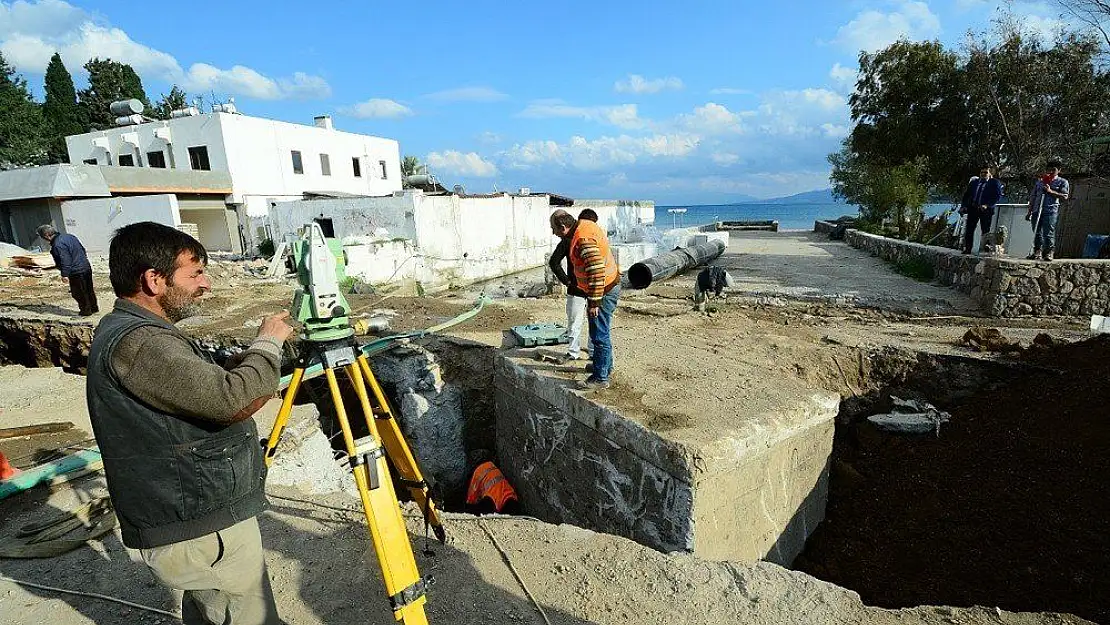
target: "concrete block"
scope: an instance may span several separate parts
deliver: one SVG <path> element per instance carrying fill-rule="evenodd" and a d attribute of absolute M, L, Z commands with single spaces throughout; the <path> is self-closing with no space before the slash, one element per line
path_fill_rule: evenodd
<path fill-rule="evenodd" d="M 622 417 L 617 410 L 596 403 L 506 356 L 495 363 L 498 465 L 518 491 L 527 512 L 549 522 L 566 523 L 623 536 L 664 552 L 682 551 L 713 559 L 749 561 L 764 559 L 788 565 L 803 548 L 806 539 L 823 518 L 828 489 L 828 469 L 839 397 L 823 392 L 801 400 L 784 414 L 756 415 L 723 428 L 715 439 L 688 445 Z"/>

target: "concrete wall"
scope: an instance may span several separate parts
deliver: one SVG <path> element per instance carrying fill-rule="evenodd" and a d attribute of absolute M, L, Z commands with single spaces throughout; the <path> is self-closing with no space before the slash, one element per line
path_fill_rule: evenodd
<path fill-rule="evenodd" d="M 185 208 L 180 211 L 180 222 L 196 224 L 198 233 L 198 239 L 209 251 L 235 251 L 238 246 L 232 237 L 234 231 L 230 229 L 226 213 L 232 212 L 225 210 L 199 209 L 190 210 Z"/>
<path fill-rule="evenodd" d="M 1058 260 L 1050 263 L 1006 258 L 963 255 L 959 251 L 891 239 L 850 229 L 845 234 L 845 242 L 894 263 L 917 258 L 932 265 L 938 282 L 969 293 L 985 314 L 1004 317 L 1028 315 L 1044 316 L 1065 315 L 1110 315 L 1110 260 Z"/>
<path fill-rule="evenodd" d="M 375 237 L 376 232 L 385 231 L 380 238 L 404 238 L 415 242 L 417 238 L 414 197 L 411 193 L 400 196 L 393 196 L 339 199 L 277 202 L 269 208 L 270 225 L 276 240 L 281 240 L 282 236 L 295 234 L 301 227 L 317 218 L 331 218 L 336 237 L 345 240 L 360 237 Z"/>
<path fill-rule="evenodd" d="M 575 200 L 574 206 L 567 210 L 576 216 L 582 209 L 590 208 L 599 214 L 599 224 L 603 226 L 615 241 L 628 242 L 636 242 L 634 238 L 642 226 L 654 225 L 655 216 L 655 203 L 650 201 L 602 200 Z"/>
<path fill-rule="evenodd" d="M 89 254 L 107 254 L 111 237 L 115 230 L 128 224 L 146 221 L 152 221 L 175 227 L 182 223 L 176 196 L 171 194 L 64 201 L 60 204 L 63 220 L 59 229 L 79 237 Z"/>
<path fill-rule="evenodd" d="M 228 171 L 232 181 L 232 203 L 245 205 L 250 215 L 264 214 L 272 201 L 302 197 L 305 192 L 337 192 L 361 195 L 387 195 L 401 189 L 399 144 L 393 140 L 242 115 L 211 113 L 117 128 L 66 137 L 71 162 L 77 163 L 94 158 L 100 164 L 118 164 L 119 154 L 133 154 L 137 166 L 148 166 L 147 152 L 163 151 L 168 168 L 190 169 L 188 147 L 206 146 L 212 171 Z M 303 174 L 294 173 L 291 150 L 301 151 Z M 320 154 L 329 155 L 331 175 L 323 175 Z M 359 158 L 361 176 L 355 177 L 352 161 Z M 386 163 L 384 177 L 380 164 Z"/>
<path fill-rule="evenodd" d="M 715 440 L 694 444 L 678 443 L 578 394 L 520 362 L 505 357 L 495 363 L 498 464 L 521 497 L 526 512 L 552 523 L 568 523 L 629 538 L 661 551 L 685 551 L 710 559 L 749 561 L 764 559 L 788 566 L 803 548 L 806 540 L 824 516 L 835 417 L 840 398 L 826 392 L 799 399 L 797 405 L 725 428 Z"/>

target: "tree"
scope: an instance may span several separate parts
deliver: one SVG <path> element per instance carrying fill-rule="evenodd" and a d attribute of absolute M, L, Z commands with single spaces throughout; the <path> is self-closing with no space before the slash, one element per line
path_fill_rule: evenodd
<path fill-rule="evenodd" d="M 412 176 L 426 173 L 426 166 L 420 162 L 417 156 L 405 155 L 401 164 L 403 187 L 408 188 L 412 187 L 406 179 Z"/>
<path fill-rule="evenodd" d="M 115 101 L 135 98 L 142 102 L 148 108 L 150 104 L 139 77 L 131 66 L 108 59 L 94 58 L 84 65 L 89 74 L 89 87 L 80 92 L 80 104 L 88 122 L 94 129 L 104 129 L 114 127 L 115 116 L 109 110 L 110 104 Z"/>
<path fill-rule="evenodd" d="M 187 94 L 175 84 L 171 88 L 169 94 L 162 94 L 160 99 L 151 109 L 148 115 L 153 118 L 166 120 L 170 118 L 173 111 L 189 107 Z"/>
<path fill-rule="evenodd" d="M 1110 47 L 1110 32 L 1107 25 L 1110 20 L 1110 3 L 1105 0 L 1057 0 L 1058 4 L 1062 7 L 1081 24 L 1101 38 L 1106 45 Z"/>
<path fill-rule="evenodd" d="M 49 142 L 49 163 L 69 163 L 65 140 L 66 136 L 84 133 L 85 127 L 81 120 L 82 112 L 77 103 L 76 93 L 71 75 L 65 67 L 59 54 L 55 53 L 47 66 L 44 86 L 45 100 L 42 106 L 42 113 L 46 135 Z"/>
<path fill-rule="evenodd" d="M 922 181 L 926 168 L 926 160 L 922 157 L 894 166 L 874 162 L 853 150 L 848 138 L 839 152 L 829 155 L 828 159 L 833 168 L 830 178 L 835 196 L 860 207 L 860 219 L 873 227 L 882 228 L 889 222 L 899 237 L 907 237 L 923 217 L 923 207 L 928 198 L 927 187 Z"/>
<path fill-rule="evenodd" d="M 0 169 L 9 169 L 42 164 L 47 159 L 47 142 L 43 133 L 43 122 L 40 107 L 32 98 L 24 78 L 16 74 L 0 53 Z"/>

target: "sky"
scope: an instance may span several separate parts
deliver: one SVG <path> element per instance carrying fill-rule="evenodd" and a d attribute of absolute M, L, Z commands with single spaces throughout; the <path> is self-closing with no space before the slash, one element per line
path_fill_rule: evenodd
<path fill-rule="evenodd" d="M 93 55 L 131 63 L 153 100 L 177 83 L 192 95 L 223 101 L 231 96 L 244 114 L 310 124 L 314 115 L 331 114 L 337 129 L 397 139 L 403 154 L 418 156 L 445 185 L 463 184 L 468 192 L 515 191 L 522 186 L 581 198 L 650 199 L 662 204 L 724 203 L 745 196 L 768 198 L 829 187 L 827 156 L 851 130 L 847 101 L 854 83 L 859 51 L 875 51 L 901 37 L 960 45 L 969 31 L 987 31 L 1003 3 L 996 0 L 785 0 L 777 4 L 739 0 L 609 0 L 548 2 L 428 1 L 421 3 L 258 0 L 137 3 L 132 0 L 0 0 L 0 51 L 41 97 L 43 74 L 52 53 L 59 51 L 79 90 L 88 80 L 81 66 Z M 1026 25 L 1048 34 L 1061 25 L 1060 10 L 1053 0 L 1006 2 Z"/>

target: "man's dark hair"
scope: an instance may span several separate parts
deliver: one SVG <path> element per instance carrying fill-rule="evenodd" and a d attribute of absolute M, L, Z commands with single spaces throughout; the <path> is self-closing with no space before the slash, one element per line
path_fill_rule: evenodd
<path fill-rule="evenodd" d="M 986 170 L 990 173 L 994 174 L 994 167 L 993 167 L 989 165 L 983 165 L 980 169 L 980 171 Z"/>
<path fill-rule="evenodd" d="M 551 215 L 551 222 L 553 226 L 564 226 L 571 229 L 575 228 L 577 221 L 575 217 L 566 212 L 562 212 Z"/>
<path fill-rule="evenodd" d="M 151 268 L 171 281 L 177 266 L 177 259 L 184 252 L 191 253 L 194 259 L 202 263 L 208 263 L 207 251 L 196 239 L 178 229 L 154 222 L 140 222 L 125 226 L 117 230 L 110 243 L 109 256 L 110 281 L 117 297 L 133 296 L 141 289 L 141 276 Z"/>
<path fill-rule="evenodd" d="M 578 219 L 581 220 L 585 219 L 596 223 L 599 221 L 599 216 L 593 209 L 587 208 L 581 211 L 578 216 Z"/>
<path fill-rule="evenodd" d="M 1047 163 L 1047 168 L 1060 170 L 1062 163 L 1057 160 L 1052 160 Z"/>

